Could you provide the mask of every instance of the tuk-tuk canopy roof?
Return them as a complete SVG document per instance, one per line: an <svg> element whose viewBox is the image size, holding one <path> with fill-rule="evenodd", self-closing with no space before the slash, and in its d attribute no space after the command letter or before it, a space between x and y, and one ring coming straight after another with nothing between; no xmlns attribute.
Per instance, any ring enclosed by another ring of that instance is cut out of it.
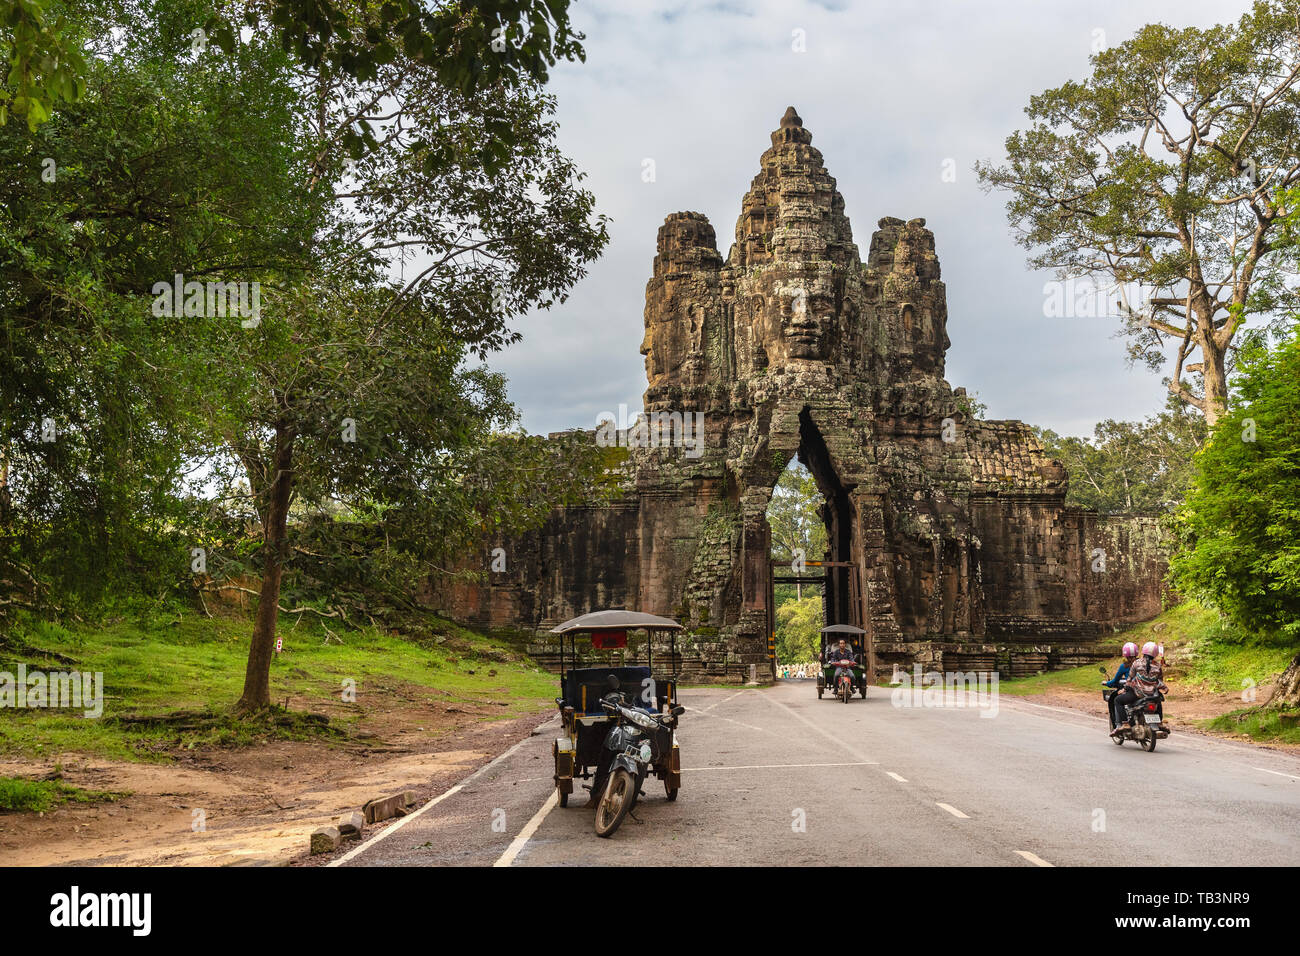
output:
<svg viewBox="0 0 1300 956"><path fill-rule="evenodd" d="M571 632L640 629L653 630L684 630L683 626L673 620L645 613L623 610L606 610L588 613L572 619L552 628L550 632L563 635Z"/></svg>
<svg viewBox="0 0 1300 956"><path fill-rule="evenodd" d="M822 629L820 633L827 634L840 634L863 635L867 633L864 629L848 624L835 624Z"/></svg>

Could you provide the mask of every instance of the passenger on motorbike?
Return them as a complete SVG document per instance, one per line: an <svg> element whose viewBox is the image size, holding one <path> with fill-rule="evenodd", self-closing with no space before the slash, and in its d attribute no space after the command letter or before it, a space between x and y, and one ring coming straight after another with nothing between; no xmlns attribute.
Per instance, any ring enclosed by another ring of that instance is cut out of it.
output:
<svg viewBox="0 0 1300 956"><path fill-rule="evenodd" d="M1163 668L1157 657L1159 649L1154 642L1146 642L1142 649L1142 658L1130 668L1125 689L1116 698L1114 704L1117 714L1124 715L1126 706L1135 703L1139 698L1167 692L1168 687L1163 680ZM1111 736L1119 736L1122 729L1117 725Z"/></svg>
<svg viewBox="0 0 1300 956"><path fill-rule="evenodd" d="M1138 654L1136 643L1129 642L1124 644L1122 651L1123 660L1115 674L1110 680L1102 682L1102 686L1122 691L1124 687L1133 664ZM1118 710L1115 702L1119 694L1112 695L1110 704L1113 726L1117 727L1122 719L1122 711Z"/></svg>

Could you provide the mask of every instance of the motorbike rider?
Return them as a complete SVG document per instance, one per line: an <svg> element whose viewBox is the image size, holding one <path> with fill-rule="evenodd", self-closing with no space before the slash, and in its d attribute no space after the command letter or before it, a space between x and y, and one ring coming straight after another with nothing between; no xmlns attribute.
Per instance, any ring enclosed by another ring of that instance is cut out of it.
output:
<svg viewBox="0 0 1300 956"><path fill-rule="evenodd" d="M1130 668L1125 689L1116 697L1115 706L1117 714L1124 715L1126 706L1135 703L1139 698L1167 692L1168 687L1163 680L1163 668L1161 662L1157 660L1160 650L1154 641L1143 644L1141 659ZM1118 724L1111 736L1119 736L1122 732Z"/></svg>
<svg viewBox="0 0 1300 956"><path fill-rule="evenodd" d="M1128 642L1123 645L1122 652L1122 661L1115 674L1110 680L1102 682L1102 686L1122 691L1124 687L1131 668L1138 655L1137 645L1132 642ZM1110 704L1113 726L1118 727L1122 718L1122 712L1117 709L1116 700L1119 696L1118 691L1111 699Z"/></svg>
<svg viewBox="0 0 1300 956"><path fill-rule="evenodd" d="M837 686L841 673L846 673L851 680L853 676L852 668L857 662L857 656L849 646L844 638L840 638L837 645L831 649L827 656L827 664L836 668L833 677L833 685Z"/></svg>

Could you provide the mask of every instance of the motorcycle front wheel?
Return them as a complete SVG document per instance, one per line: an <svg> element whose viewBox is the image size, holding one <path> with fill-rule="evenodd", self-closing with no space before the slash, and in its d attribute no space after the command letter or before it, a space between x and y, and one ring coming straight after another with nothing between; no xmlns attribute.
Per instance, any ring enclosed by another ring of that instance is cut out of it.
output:
<svg viewBox="0 0 1300 956"><path fill-rule="evenodd" d="M617 830L630 810L635 797L636 783L626 769L618 768L612 772L604 793L596 808L595 823L595 832L599 837L608 838Z"/></svg>

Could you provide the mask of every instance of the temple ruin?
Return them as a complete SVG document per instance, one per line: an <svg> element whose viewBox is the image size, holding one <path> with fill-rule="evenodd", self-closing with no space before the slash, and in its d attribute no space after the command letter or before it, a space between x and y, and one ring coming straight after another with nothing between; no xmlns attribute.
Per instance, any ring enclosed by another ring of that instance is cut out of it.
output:
<svg viewBox="0 0 1300 956"><path fill-rule="evenodd" d="M1152 617L1161 610L1165 564L1155 517L1107 516L1065 505L1067 476L1022 422L974 420L965 393L945 382L947 306L933 234L922 219L881 218L862 263L840 195L798 114L789 108L743 201L729 255L719 254L713 226L698 212L673 212L659 230L653 272L645 292L646 421L625 463L625 493L615 501L557 511L542 529L513 542L492 542L510 556L504 572L442 589L434 602L454 618L491 627L537 630L589 610L620 606L675 617L692 629L682 660L687 675L736 677L747 664L769 667L770 539L766 511L779 475L794 455L810 469L822 494L829 545L825 604L828 623L854 623L869 631L879 672L915 662L948 670L999 669L1012 675L1096 659L1113 627ZM703 424L699 445L688 450L672 439L680 422Z"/></svg>

